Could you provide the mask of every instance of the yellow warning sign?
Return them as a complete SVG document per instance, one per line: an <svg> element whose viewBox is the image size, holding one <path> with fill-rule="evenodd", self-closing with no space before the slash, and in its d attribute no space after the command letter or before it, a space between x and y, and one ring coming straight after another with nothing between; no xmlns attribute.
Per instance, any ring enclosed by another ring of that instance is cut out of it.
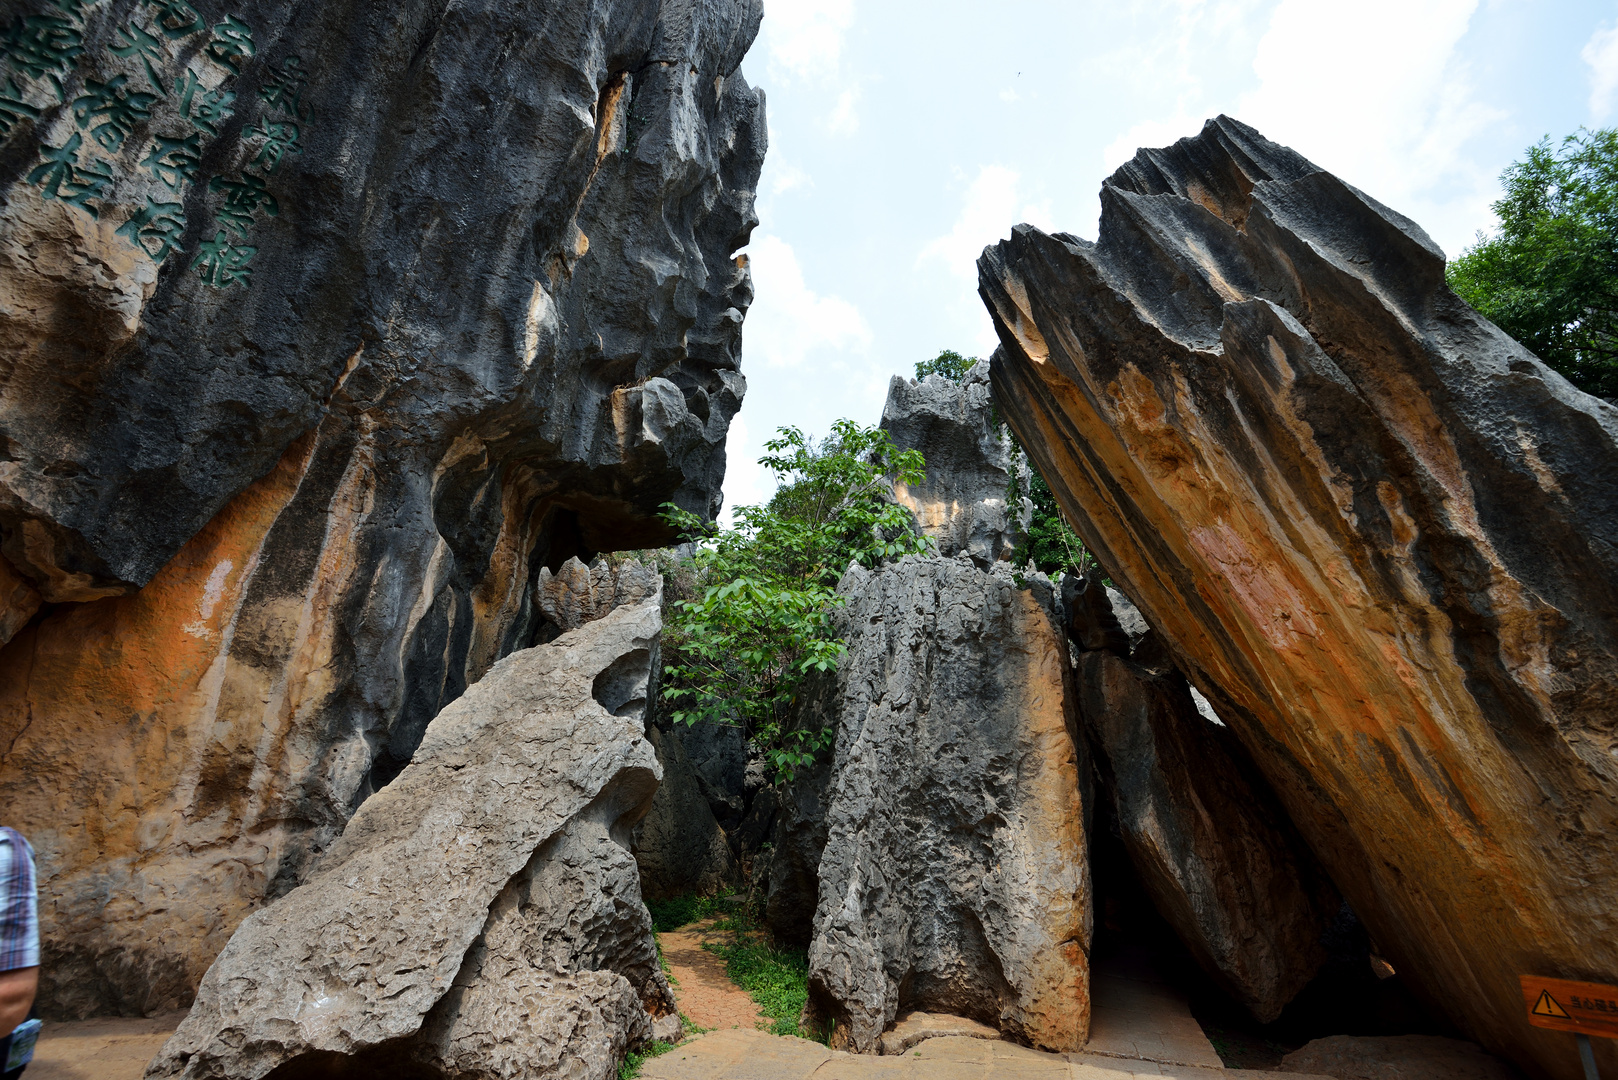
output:
<svg viewBox="0 0 1618 1080"><path fill-rule="evenodd" d="M1530 1012L1533 1016L1555 1017L1565 1019L1572 1019L1569 1015L1547 990L1542 989L1539 996Z"/></svg>
<svg viewBox="0 0 1618 1080"><path fill-rule="evenodd" d="M1539 1027L1614 1038L1618 1038L1618 986L1586 982L1529 976L1521 976L1520 981L1530 1024Z"/></svg>

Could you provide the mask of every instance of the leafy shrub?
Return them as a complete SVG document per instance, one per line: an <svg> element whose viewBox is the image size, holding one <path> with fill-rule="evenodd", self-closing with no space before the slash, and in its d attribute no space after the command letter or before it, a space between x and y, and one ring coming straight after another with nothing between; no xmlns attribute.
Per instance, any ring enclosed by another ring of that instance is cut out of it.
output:
<svg viewBox="0 0 1618 1080"><path fill-rule="evenodd" d="M664 517L687 541L694 541L692 599L674 602L665 632L665 698L679 707L671 715L676 722L736 724L763 753L778 777L789 780L831 742L831 730L793 727L791 708L808 673L833 670L845 647L832 628L831 612L841 601L833 589L850 562L873 566L887 558L926 551L932 541L915 530L909 511L890 500L893 477L914 485L926 475L921 453L897 450L886 431L840 419L819 446L795 427L780 428L760 462L774 472L782 485L767 505L738 507L735 528L720 529L668 503Z"/></svg>
<svg viewBox="0 0 1618 1080"><path fill-rule="evenodd" d="M976 357L966 357L952 350L943 350L934 359L917 362L915 368L917 380L921 380L933 374L941 374L958 383L962 381L971 368L980 360Z"/></svg>

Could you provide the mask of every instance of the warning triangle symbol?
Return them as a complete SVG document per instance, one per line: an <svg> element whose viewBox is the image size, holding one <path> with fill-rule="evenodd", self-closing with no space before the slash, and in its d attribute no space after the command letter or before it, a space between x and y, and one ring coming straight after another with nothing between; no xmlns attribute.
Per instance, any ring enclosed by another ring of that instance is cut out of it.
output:
<svg viewBox="0 0 1618 1080"><path fill-rule="evenodd" d="M1531 1010L1532 1015L1570 1019L1569 1015L1561 1005L1551 996L1547 990L1543 990Z"/></svg>

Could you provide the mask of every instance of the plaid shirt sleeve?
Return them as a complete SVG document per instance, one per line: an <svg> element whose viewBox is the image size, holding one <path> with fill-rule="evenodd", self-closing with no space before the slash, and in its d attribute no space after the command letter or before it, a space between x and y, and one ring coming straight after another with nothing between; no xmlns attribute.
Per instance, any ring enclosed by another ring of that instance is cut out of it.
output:
<svg viewBox="0 0 1618 1080"><path fill-rule="evenodd" d="M0 972L38 966L40 962L36 891L32 848L21 834L8 827L0 827Z"/></svg>

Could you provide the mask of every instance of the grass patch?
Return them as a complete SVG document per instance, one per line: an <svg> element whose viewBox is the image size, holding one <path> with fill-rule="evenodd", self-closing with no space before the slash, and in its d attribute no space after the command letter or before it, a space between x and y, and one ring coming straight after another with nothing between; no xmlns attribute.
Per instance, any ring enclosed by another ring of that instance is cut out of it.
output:
<svg viewBox="0 0 1618 1080"><path fill-rule="evenodd" d="M808 963L806 953L795 950L778 949L739 928L732 943L707 943L703 947L715 953L725 962L727 975L751 996L771 1023L770 1031L778 1035L812 1037L800 1029L799 1020L807 998Z"/></svg>
<svg viewBox="0 0 1618 1080"><path fill-rule="evenodd" d="M668 932L705 918L722 909L722 902L715 897L680 896L658 901L649 901L646 905L652 917L654 933Z"/></svg>
<svg viewBox="0 0 1618 1080"><path fill-rule="evenodd" d="M674 1049L674 1044L658 1041L649 1042L641 1051L627 1053L618 1070L618 1080L636 1080L646 1060L662 1055Z"/></svg>

